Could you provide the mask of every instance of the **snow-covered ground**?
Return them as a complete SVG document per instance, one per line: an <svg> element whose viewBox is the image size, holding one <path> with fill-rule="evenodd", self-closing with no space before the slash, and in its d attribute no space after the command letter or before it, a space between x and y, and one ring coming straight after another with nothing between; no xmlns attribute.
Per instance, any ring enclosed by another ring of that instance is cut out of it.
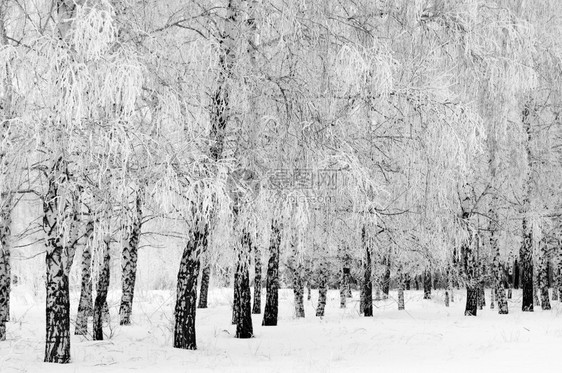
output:
<svg viewBox="0 0 562 373"><path fill-rule="evenodd" d="M488 306L475 317L464 317L464 291L455 291L455 301L449 309L443 305L443 292L434 292L432 300L423 300L421 291L406 291L406 311L397 311L396 293L392 292L389 300L375 302L374 318L363 318L358 313L358 295L355 291L346 309L339 309L339 292L330 290L325 318L314 317L317 293L313 290L313 299L305 303L306 319L293 318L292 290L282 290L280 294L280 314L278 327L261 327L262 315L253 315L255 339L240 340L233 338L235 327L230 324L232 289L215 289L211 291L208 309L197 311L198 351L185 351L172 348L174 295L171 291L139 291L135 297L133 326L119 327L116 316L119 293L115 292L110 297L112 320L106 340L97 342L81 337L72 336L72 363L64 366L43 363L44 333L44 301L33 297L28 289L19 286L12 293L12 321L8 326L8 340L0 343L0 373L23 372L191 372L208 371L231 372L438 372L529 372L541 367L556 366L562 342L562 306L554 301L552 311L520 312L520 292L516 291L510 305L510 314L501 316L489 308L489 292L487 292ZM74 320L77 302L74 294L72 308Z"/></svg>

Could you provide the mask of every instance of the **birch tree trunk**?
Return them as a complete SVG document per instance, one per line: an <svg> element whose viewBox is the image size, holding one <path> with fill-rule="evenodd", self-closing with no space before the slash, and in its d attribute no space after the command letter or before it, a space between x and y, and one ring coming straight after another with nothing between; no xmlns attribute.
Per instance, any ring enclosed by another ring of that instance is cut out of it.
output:
<svg viewBox="0 0 562 373"><path fill-rule="evenodd" d="M44 362L65 364L70 362L70 302L68 271L73 261L68 256L68 243L64 241L63 229L68 223L69 201L67 201L64 192L69 190L69 179L67 166L64 154L56 149L60 144L51 144L53 148L52 166L50 166L47 175L47 189L43 199L43 219L42 226L45 234L46 256L46 338ZM75 13L76 4L59 0L54 0L53 9L57 14L57 20L56 29L61 39L65 39Z"/></svg>
<svg viewBox="0 0 562 373"><path fill-rule="evenodd" d="M344 260L342 271L340 287L340 308L346 308L346 301L349 296L348 294L351 292L350 289L349 276L350 278L350 269L347 263Z"/></svg>
<svg viewBox="0 0 562 373"><path fill-rule="evenodd" d="M388 254L385 259L385 264L384 262L385 270L383 277L382 284L383 299L388 299L390 288L391 265L390 255L391 254Z"/></svg>
<svg viewBox="0 0 562 373"><path fill-rule="evenodd" d="M465 310L465 316L477 316L479 292L479 285L477 279L477 267L475 255L472 249L472 239L469 239L468 242L463 243L462 249L464 273L466 281L466 286L467 296Z"/></svg>
<svg viewBox="0 0 562 373"><path fill-rule="evenodd" d="M9 187L4 181L4 177L8 175L8 170L3 167L5 164L6 151L5 146L10 138L10 129L9 120L13 118L12 107L13 91L9 64L5 64L6 74L5 80L3 81L4 89L1 105L3 110L3 115L1 119L0 134L0 173L0 212L0 341L6 340L6 324L10 319L11 265L10 259L11 249L11 241L10 243L11 229L12 193ZM0 41L4 47L8 45L9 41L7 37L5 24L6 20L6 13L8 6L7 2L3 1L0 5Z"/></svg>
<svg viewBox="0 0 562 373"><path fill-rule="evenodd" d="M550 310L551 306L549 297L549 293L548 276L549 278L548 269L548 263L549 261L547 244L543 238L540 244L541 253L539 273L539 282L540 294L541 298L540 301L542 310Z"/></svg>
<svg viewBox="0 0 562 373"><path fill-rule="evenodd" d="M428 269L426 269L423 274L423 288L424 294L423 299L431 299L431 289L432 285L431 276L431 271Z"/></svg>
<svg viewBox="0 0 562 373"><path fill-rule="evenodd" d="M199 298L198 308L203 309L207 308L208 306L208 294L210 278L210 273L211 269L209 264L207 264L203 269L202 271L200 291Z"/></svg>
<svg viewBox="0 0 562 373"><path fill-rule="evenodd" d="M236 338L244 339L253 337L253 328L251 314L251 296L249 272L251 249L251 241L248 233L244 232L241 242L236 272L237 274L238 286L234 289L237 289L238 293L236 297L239 299L236 311L237 317Z"/></svg>
<svg viewBox="0 0 562 373"><path fill-rule="evenodd" d="M519 264L521 267L521 287L523 291L522 308L522 312L532 312L534 308L533 273L532 233L532 228L528 223L528 214L531 202L531 198L533 191L532 186L533 180L531 144L532 136L531 132L530 109L526 104L522 114L523 128L527 136L525 144L527 156L528 170L526 185L526 194L523 203L523 214L522 225L523 239L519 254Z"/></svg>
<svg viewBox="0 0 562 373"><path fill-rule="evenodd" d="M371 270L372 266L371 252L371 248L367 238L366 228L364 226L362 229L362 242L364 251L363 268L363 288L364 300L363 313L365 317L373 317L372 281L372 274Z"/></svg>
<svg viewBox="0 0 562 373"><path fill-rule="evenodd" d="M120 317L120 325L130 325L136 279L138 252L138 248L141 232L143 213L142 215L143 198L144 188L139 188L136 193L135 206L135 211L133 220L131 230L124 242L122 250L122 276L121 280L122 290L122 294L119 313Z"/></svg>
<svg viewBox="0 0 562 373"><path fill-rule="evenodd" d="M75 334L84 336L87 335L88 318L93 316L92 284L91 275L92 249L91 245L92 245L91 239L94 228L94 221L90 220L86 226L86 234L85 232L86 241L83 246L82 252L81 271L81 290L76 321Z"/></svg>
<svg viewBox="0 0 562 373"><path fill-rule="evenodd" d="M262 324L264 326L277 326L278 310L278 301L279 279L279 261L281 238L281 234L279 229L274 223L272 226L272 230L269 248L269 258L267 270L266 287L266 303L264 311L264 316Z"/></svg>
<svg viewBox="0 0 562 373"><path fill-rule="evenodd" d="M188 242L183 252L178 273L175 310L174 347L193 350L197 349L195 323L196 312L197 284L200 266L199 258L201 253L206 251L207 247L207 239L208 233L206 225L202 227L201 222L197 222L192 237Z"/></svg>
<svg viewBox="0 0 562 373"><path fill-rule="evenodd" d="M93 340L103 340L103 324L105 311L104 310L107 304L107 297L110 280L110 239L108 236L104 241L103 260L96 288L96 296L94 304L93 317Z"/></svg>
<svg viewBox="0 0 562 373"><path fill-rule="evenodd" d="M318 302L316 310L316 317L323 317L325 313L325 309L327 300L328 280L328 276L329 274L328 269L328 265L326 257L325 249L323 247L320 254L319 262L318 275L318 283L319 293Z"/></svg>
<svg viewBox="0 0 562 373"><path fill-rule="evenodd" d="M11 280L11 265L10 261L11 245L10 241L11 229L11 211L12 203L11 198L8 194L5 199L4 196L0 196L0 341L6 340L6 323L8 323L10 319L10 302ZM4 192L0 188L0 193Z"/></svg>
<svg viewBox="0 0 562 373"><path fill-rule="evenodd" d="M557 288L553 291L557 291L557 299L562 303L562 250L561 241L557 239L557 244L555 252L557 257L556 264L553 268L553 275L557 284Z"/></svg>
<svg viewBox="0 0 562 373"><path fill-rule="evenodd" d="M59 205L66 206L67 202L61 194L61 189L68 185L68 178L62 156L55 161L48 176L48 188L43 200L43 229L46 235L46 329L45 362L70 363L70 311L69 280L68 280L66 251L64 247L62 227L65 218L59 211Z"/></svg>
<svg viewBox="0 0 562 373"><path fill-rule="evenodd" d="M294 243L291 243L292 249L292 256L290 260L290 265L289 265L292 276L293 283L294 305L296 318L301 318L305 317L304 304L304 266L302 260L300 259Z"/></svg>
<svg viewBox="0 0 562 373"><path fill-rule="evenodd" d="M254 271L255 275L254 276L254 297L253 301L252 314L261 314L261 301L262 279L262 269L261 254L261 250L257 245L254 249L254 263L255 267Z"/></svg>
<svg viewBox="0 0 562 373"><path fill-rule="evenodd" d="M497 237L498 225L498 218L496 206L497 206L497 198L495 194L492 198L492 206L489 212L490 218L489 229L490 235L489 242L491 251L494 255L493 260L493 275L494 285L491 291L493 296L495 291L496 299L498 306L498 314L508 314L508 305L504 283L505 285L504 271L501 262L500 250ZM493 308L494 301L492 299L491 304L491 308ZM494 172L492 177L495 177L495 170Z"/></svg>
<svg viewBox="0 0 562 373"><path fill-rule="evenodd" d="M404 310L405 308L404 292L405 284L405 277L401 266L399 266L398 269L397 273L398 283L398 310Z"/></svg>

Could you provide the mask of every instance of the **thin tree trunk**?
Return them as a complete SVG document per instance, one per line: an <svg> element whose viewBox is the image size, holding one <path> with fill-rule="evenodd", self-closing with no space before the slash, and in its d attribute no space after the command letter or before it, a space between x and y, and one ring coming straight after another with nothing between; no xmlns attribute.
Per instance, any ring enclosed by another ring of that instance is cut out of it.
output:
<svg viewBox="0 0 562 373"><path fill-rule="evenodd" d="M346 308L346 301L348 297L348 294L350 291L349 277L350 269L344 265L342 269L342 274L340 286L340 308Z"/></svg>
<svg viewBox="0 0 562 373"><path fill-rule="evenodd" d="M340 285L340 308L342 309L346 308L346 302L347 298L346 296L345 289Z"/></svg>
<svg viewBox="0 0 562 373"><path fill-rule="evenodd" d="M200 288L198 308L203 309L207 308L208 306L208 294L210 279L210 274L211 268L209 264L208 264L203 268L201 278L201 284Z"/></svg>
<svg viewBox="0 0 562 373"><path fill-rule="evenodd" d="M10 319L10 301L11 279L11 266L10 259L11 247L10 243L11 219L11 198L5 198L0 211L0 341L6 340L6 324Z"/></svg>
<svg viewBox="0 0 562 373"><path fill-rule="evenodd" d="M555 261L554 260L551 267L552 269L553 284L552 293L552 300L554 301L558 301L559 299L559 278L557 273L558 269L558 266L557 266Z"/></svg>
<svg viewBox="0 0 562 373"><path fill-rule="evenodd" d="M362 243L364 247L363 272L363 284L364 302L363 313L365 317L372 317L373 315L372 283L372 275L371 271L372 267L371 250L370 242L367 238L366 228L364 226L362 229Z"/></svg>
<svg viewBox="0 0 562 373"><path fill-rule="evenodd" d="M256 245L254 252L255 271L254 282L254 296L252 312L254 314L261 314L261 301L262 279L262 270L261 255L261 251Z"/></svg>
<svg viewBox="0 0 562 373"><path fill-rule="evenodd" d="M107 303L107 297L110 280L110 242L108 238L104 243L104 248L102 268L100 272L96 288L96 296L94 304L93 319L93 340L103 340L103 329L104 307Z"/></svg>
<svg viewBox="0 0 562 373"><path fill-rule="evenodd" d="M201 227L201 222L197 222L193 235L187 244L183 252L178 273L175 310L174 347L184 349L197 350L195 323L196 314L197 288L197 283L200 267L199 257L207 248L207 239L208 233L207 226Z"/></svg>
<svg viewBox="0 0 562 373"><path fill-rule="evenodd" d="M461 247L463 269L465 278L467 295L465 309L465 316L477 316L478 302L480 288L480 284L477 278L478 270L475 255L473 248L473 240L472 235L470 235L467 242L464 242ZM463 211L463 221L468 231L468 214Z"/></svg>
<svg viewBox="0 0 562 373"><path fill-rule="evenodd" d="M539 284L541 297L540 301L542 310L550 310L551 306L549 297L548 274L548 261L549 261L546 242L542 239L541 244L541 253L539 273L538 275L539 279Z"/></svg>
<svg viewBox="0 0 562 373"><path fill-rule="evenodd" d="M235 337L243 339L252 338L253 336L253 328L251 314L251 296L249 272L251 249L251 241L249 233L244 232L242 237L240 250L238 257L237 269L236 269L238 284L235 288L238 292L237 296L238 300L236 312L237 316L237 324Z"/></svg>
<svg viewBox="0 0 562 373"><path fill-rule="evenodd" d="M401 267L398 267L398 271L397 275L398 281L398 310L404 310L405 308L404 292L405 284L405 280L403 272Z"/></svg>
<svg viewBox="0 0 562 373"><path fill-rule="evenodd" d="M320 260L318 275L318 281L319 295L317 307L316 312L316 316L320 317L324 316L327 299L328 281L328 264L323 254Z"/></svg>
<svg viewBox="0 0 562 373"><path fill-rule="evenodd" d="M10 260L11 248L11 230L12 192L7 184L0 184L0 341L6 340L6 324L10 319L11 264ZM5 77L3 82L2 107L3 114L1 119L0 136L0 165L4 165L6 152L4 146L11 143L10 123L14 116L12 108L13 93L12 78L10 63L6 63L4 67L5 69ZM0 44L5 47L10 43L6 33L6 13L8 9L8 2L4 1L0 5ZM0 178L8 173L8 168L1 167L4 175L0 174Z"/></svg>
<svg viewBox="0 0 562 373"><path fill-rule="evenodd" d="M342 261L342 274L340 286L340 308L346 308L346 304L347 298L351 298L350 275L350 261L346 253Z"/></svg>
<svg viewBox="0 0 562 373"><path fill-rule="evenodd" d="M238 319L239 313L238 311L240 307L240 300L239 295L240 297L241 292L239 288L240 284L240 280L239 278L240 274L238 271L237 265L234 272L233 289L233 298L232 313L231 324L233 325L237 325L238 323Z"/></svg>
<svg viewBox="0 0 562 373"><path fill-rule="evenodd" d="M122 250L122 294L119 315L120 313L120 325L130 325L130 319L132 311L136 278L138 253L138 248L142 224L142 209L144 188L138 188L135 203L135 214L132 225L131 231L124 243Z"/></svg>
<svg viewBox="0 0 562 373"><path fill-rule="evenodd" d="M365 291L366 289L364 280L363 278L360 282L360 314L364 314L365 306Z"/></svg>
<svg viewBox="0 0 562 373"><path fill-rule="evenodd" d="M534 307L533 275L532 242L532 238L530 228L527 228L527 221L525 217L523 219L523 227L524 233L523 242L520 251L521 275L521 286L523 290L522 309L525 312L532 312Z"/></svg>
<svg viewBox="0 0 562 373"><path fill-rule="evenodd" d="M497 239L498 223L498 216L496 210L497 203L496 198L498 198L494 195L491 208L489 212L490 216L490 222L489 227L490 233L490 237L489 241L491 250L494 256L493 261L493 278L494 282L491 293L493 298L494 292L497 298L498 308L498 314L508 314L508 303L506 297L505 287L504 270L501 264L501 254ZM493 308L494 300L492 299L491 304L491 308Z"/></svg>
<svg viewBox="0 0 562 373"><path fill-rule="evenodd" d="M520 279L521 269L519 265L519 263L517 259L515 259L513 263L513 289L519 289L520 287Z"/></svg>
<svg viewBox="0 0 562 373"><path fill-rule="evenodd" d="M291 258L289 264L289 268L292 275L293 289L294 298L295 318L301 318L305 317L304 304L304 281L303 277L304 273L303 263L300 259L294 243L291 243L292 249Z"/></svg>
<svg viewBox="0 0 562 373"><path fill-rule="evenodd" d="M385 260L385 271L383 277L382 285L383 299L388 299L390 289L390 285L391 267L390 254L388 254Z"/></svg>
<svg viewBox="0 0 562 373"><path fill-rule="evenodd" d="M279 279L279 256L280 252L281 236L279 228L273 223L269 249L269 256L267 272L266 287L266 304L264 310L264 316L262 324L264 326L276 326L278 317L278 301Z"/></svg>
<svg viewBox="0 0 562 373"><path fill-rule="evenodd" d="M81 290L76 321L75 335L87 335L88 318L93 316L92 284L91 277L92 244L91 239L94 228L94 221L90 220L86 226L86 241L83 246L82 252L81 273Z"/></svg>
<svg viewBox="0 0 562 373"><path fill-rule="evenodd" d="M450 301L454 301L450 298L452 298L452 270L451 265L452 264L448 263L446 269L446 283L445 302L445 306L449 308L449 305Z"/></svg>
<svg viewBox="0 0 562 373"><path fill-rule="evenodd" d="M431 271L427 269L424 271L423 278L424 295L423 299L431 299L431 288L432 284L431 277Z"/></svg>
<svg viewBox="0 0 562 373"><path fill-rule="evenodd" d="M533 290L533 273L532 236L532 227L528 225L528 212L530 208L531 199L533 192L533 182L531 144L531 134L530 111L527 104L523 111L523 127L527 135L525 144L527 155L527 162L529 166L526 183L526 194L523 203L523 217L522 222L523 240L519 254L521 270L521 286L523 290L522 309L523 312L532 312L534 307Z"/></svg>

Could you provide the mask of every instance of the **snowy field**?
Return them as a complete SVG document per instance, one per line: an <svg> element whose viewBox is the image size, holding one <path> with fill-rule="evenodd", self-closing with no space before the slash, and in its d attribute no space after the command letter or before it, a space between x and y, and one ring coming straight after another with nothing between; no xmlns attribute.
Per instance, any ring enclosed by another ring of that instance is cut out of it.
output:
<svg viewBox="0 0 562 373"><path fill-rule="evenodd" d="M232 289L215 289L210 292L208 309L197 311L198 351L185 351L172 348L174 294L166 291L138 292L135 297L132 326L122 327L118 325L117 312L118 293L112 293L109 298L112 320L105 341L94 342L84 337L72 336L72 363L64 366L43 363L44 333L44 302L42 298L35 299L29 290L20 286L12 290L12 322L8 324L8 340L0 343L0 372L162 372L369 372L530 372L542 366L555 366L562 343L562 308L556 300L551 311L537 310L533 313L521 313L520 308L520 292L514 292L509 315L501 316L489 308L489 290L487 294L488 306L475 317L464 317L464 291L455 291L455 302L447 309L443 304L443 292L434 292L432 300L423 300L421 291L406 291L406 311L398 311L393 291L389 300L375 302L374 317L365 319L358 314L359 303L357 291L346 309L339 309L339 291L329 291L326 318L314 317L317 293L313 291L312 301L306 301L306 318L296 320L293 316L292 290L280 291L279 325L275 327L261 327L262 315L253 315L255 339L240 340L233 338L235 327L230 324ZM77 301L74 293L72 315L74 321Z"/></svg>

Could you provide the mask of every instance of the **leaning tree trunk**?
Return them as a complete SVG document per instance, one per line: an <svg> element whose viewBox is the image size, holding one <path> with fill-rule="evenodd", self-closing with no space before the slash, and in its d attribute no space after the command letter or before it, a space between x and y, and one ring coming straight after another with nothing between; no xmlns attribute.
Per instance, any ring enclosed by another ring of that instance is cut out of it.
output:
<svg viewBox="0 0 562 373"><path fill-rule="evenodd" d="M540 245L541 245L541 253L539 273L538 275L539 279L539 285L541 298L540 301L542 310L550 310L551 308L549 296L548 275L548 261L549 261L546 242L543 240Z"/></svg>
<svg viewBox="0 0 562 373"><path fill-rule="evenodd" d="M363 272L363 292L364 300L363 313L365 317L373 317L372 278L372 269L371 248L370 244L367 239L366 233L366 229L367 228L363 227L362 232L362 243L364 247Z"/></svg>
<svg viewBox="0 0 562 373"><path fill-rule="evenodd" d="M431 292L432 284L431 275L431 271L428 269L426 269L423 274L423 286L424 294L423 299L431 299Z"/></svg>
<svg viewBox="0 0 562 373"><path fill-rule="evenodd" d="M254 279L254 297L252 311L253 314L261 314L261 301L262 279L262 269L261 254L261 250L257 245L254 250L254 262L255 266L254 271L255 272Z"/></svg>
<svg viewBox="0 0 562 373"><path fill-rule="evenodd" d="M87 335L88 318L93 316L92 286L91 277L91 266L92 256L91 239L94 227L94 221L90 220L86 226L86 241L83 246L82 252L81 273L81 290L76 320L75 335Z"/></svg>
<svg viewBox="0 0 562 373"><path fill-rule="evenodd" d="M264 310L264 316L262 324L264 326L276 326L278 317L278 301L279 279L279 261L281 237L279 228L274 224L272 227L269 249L269 257L266 282L266 302Z"/></svg>
<svg viewBox="0 0 562 373"><path fill-rule="evenodd" d="M236 297L238 300L237 305L237 309L235 310L237 323L235 338L239 338L244 339L253 337L253 329L251 313L251 296L249 272L251 249L251 242L249 233L244 232L242 237L236 270L238 285L234 288L237 292Z"/></svg>
<svg viewBox="0 0 562 373"><path fill-rule="evenodd" d="M208 264L202 269L201 280L198 308L203 309L208 308L208 294L210 279L210 274L211 268L209 264Z"/></svg>
<svg viewBox="0 0 562 373"><path fill-rule="evenodd" d="M200 227L200 222L196 222L196 227L191 238L184 249L178 273L175 310L174 347L177 348L196 350L196 332L195 327L197 288L197 282L200 266L199 258L201 253L206 251L207 247L207 226Z"/></svg>
<svg viewBox="0 0 562 373"><path fill-rule="evenodd" d="M10 319L10 299L11 279L10 248L11 210L11 198L7 198L0 202L3 203L2 208L0 211L0 341L4 341L6 338L6 324Z"/></svg>
<svg viewBox="0 0 562 373"><path fill-rule="evenodd" d="M94 304L93 319L93 340L103 340L103 329L104 307L107 303L107 297L110 279L110 242L108 238L104 243L103 261L96 288L96 296Z"/></svg>
<svg viewBox="0 0 562 373"><path fill-rule="evenodd" d="M122 250L122 294L120 306L120 325L130 325L130 320L133 302L137 268L138 248L141 231L142 219L143 189L139 188L136 195L135 212L131 231L124 243Z"/></svg>

